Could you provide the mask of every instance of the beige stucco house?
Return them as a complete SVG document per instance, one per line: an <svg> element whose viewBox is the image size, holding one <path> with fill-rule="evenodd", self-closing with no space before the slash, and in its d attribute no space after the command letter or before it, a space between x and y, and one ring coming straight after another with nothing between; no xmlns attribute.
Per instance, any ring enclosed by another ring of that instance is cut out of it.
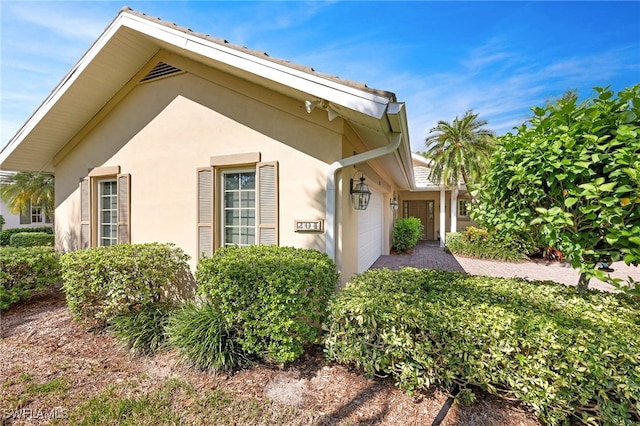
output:
<svg viewBox="0 0 640 426"><path fill-rule="evenodd" d="M398 216L423 214L428 223L425 239L437 239L444 227L460 227L459 213L452 212L447 223L445 201L449 199L456 210L458 196L413 175L427 165L410 151L406 107L392 93L319 73L310 68L293 64L124 8L1 152L0 169L10 170L51 171L56 175L56 247L62 251L119 243L168 242L176 244L192 257L192 267L202 257L225 245L275 244L321 250L335 259L344 279L369 268L380 255L389 253L394 214L390 206L393 199L399 200ZM350 199L351 178L357 183L363 176L372 194L367 210L355 210Z"/></svg>

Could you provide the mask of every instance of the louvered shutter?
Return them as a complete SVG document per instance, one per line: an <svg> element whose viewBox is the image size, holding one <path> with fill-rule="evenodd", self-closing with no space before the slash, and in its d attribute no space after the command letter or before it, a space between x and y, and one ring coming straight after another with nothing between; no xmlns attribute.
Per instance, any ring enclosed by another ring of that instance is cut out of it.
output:
<svg viewBox="0 0 640 426"><path fill-rule="evenodd" d="M91 237L90 214L90 182L89 178L85 178L80 181L79 187L80 185L80 248L85 249L91 247Z"/></svg>
<svg viewBox="0 0 640 426"><path fill-rule="evenodd" d="M278 162L263 162L256 165L257 184L258 188L257 205L257 217L258 221L257 238L257 244L274 245L278 245Z"/></svg>
<svg viewBox="0 0 640 426"><path fill-rule="evenodd" d="M117 237L118 243L130 243L130 174L118 174L116 178L117 180Z"/></svg>
<svg viewBox="0 0 640 426"><path fill-rule="evenodd" d="M212 255L214 242L213 243L214 233L213 229L214 221L214 213L213 194L214 178L213 167L197 169L197 239L198 257L208 257Z"/></svg>

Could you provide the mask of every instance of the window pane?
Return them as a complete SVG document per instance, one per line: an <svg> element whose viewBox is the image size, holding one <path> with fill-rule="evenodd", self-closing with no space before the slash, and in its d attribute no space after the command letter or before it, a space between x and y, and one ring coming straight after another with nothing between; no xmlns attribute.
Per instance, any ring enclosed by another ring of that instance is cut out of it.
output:
<svg viewBox="0 0 640 426"><path fill-rule="evenodd" d="M225 195L225 208L229 209L232 208L239 208L240 206L240 194L237 192L227 192Z"/></svg>
<svg viewBox="0 0 640 426"><path fill-rule="evenodd" d="M254 190L255 190L255 172L251 172L249 173L242 173L241 176L241 189Z"/></svg>
<svg viewBox="0 0 640 426"><path fill-rule="evenodd" d="M244 191L241 193L241 197L242 207L245 208L251 208L255 209L255 191Z"/></svg>
<svg viewBox="0 0 640 426"><path fill-rule="evenodd" d="M239 174L235 173L231 173L229 174L225 174L224 176L224 180L225 190L235 190L240 189L239 180Z"/></svg>

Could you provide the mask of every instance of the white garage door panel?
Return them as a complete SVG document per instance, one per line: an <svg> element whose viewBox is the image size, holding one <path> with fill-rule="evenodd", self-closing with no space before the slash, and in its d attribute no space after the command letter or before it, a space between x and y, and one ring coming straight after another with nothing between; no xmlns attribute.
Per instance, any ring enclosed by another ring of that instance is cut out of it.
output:
<svg viewBox="0 0 640 426"><path fill-rule="evenodd" d="M378 258L382 254L383 240L383 199L382 194L373 190L367 210L362 211L358 211L358 272L362 272L368 269Z"/></svg>

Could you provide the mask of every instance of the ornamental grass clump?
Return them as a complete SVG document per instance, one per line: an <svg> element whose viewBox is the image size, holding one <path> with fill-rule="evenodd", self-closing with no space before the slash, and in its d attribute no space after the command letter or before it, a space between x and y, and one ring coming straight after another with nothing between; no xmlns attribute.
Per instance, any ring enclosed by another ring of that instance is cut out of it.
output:
<svg viewBox="0 0 640 426"><path fill-rule="evenodd" d="M469 276L449 272L406 268L399 271L371 270L354 278L330 303L325 352L328 359L360 368L369 375L390 375L398 386L409 391L425 390L434 385L450 389L454 384L464 389L474 385L490 393L523 401L544 423L552 425L573 423L620 425L638 424L640 419L640 302L624 295L591 291L579 294L575 288L547 282L529 282L525 280Z"/></svg>
<svg viewBox="0 0 640 426"><path fill-rule="evenodd" d="M168 341L171 347L176 348L182 361L196 368L204 370L208 369L224 371L228 371L250 365L255 358L245 352L238 340L238 330L227 323L216 305L211 303L196 304L188 301L170 314L166 330L169 337Z"/></svg>

